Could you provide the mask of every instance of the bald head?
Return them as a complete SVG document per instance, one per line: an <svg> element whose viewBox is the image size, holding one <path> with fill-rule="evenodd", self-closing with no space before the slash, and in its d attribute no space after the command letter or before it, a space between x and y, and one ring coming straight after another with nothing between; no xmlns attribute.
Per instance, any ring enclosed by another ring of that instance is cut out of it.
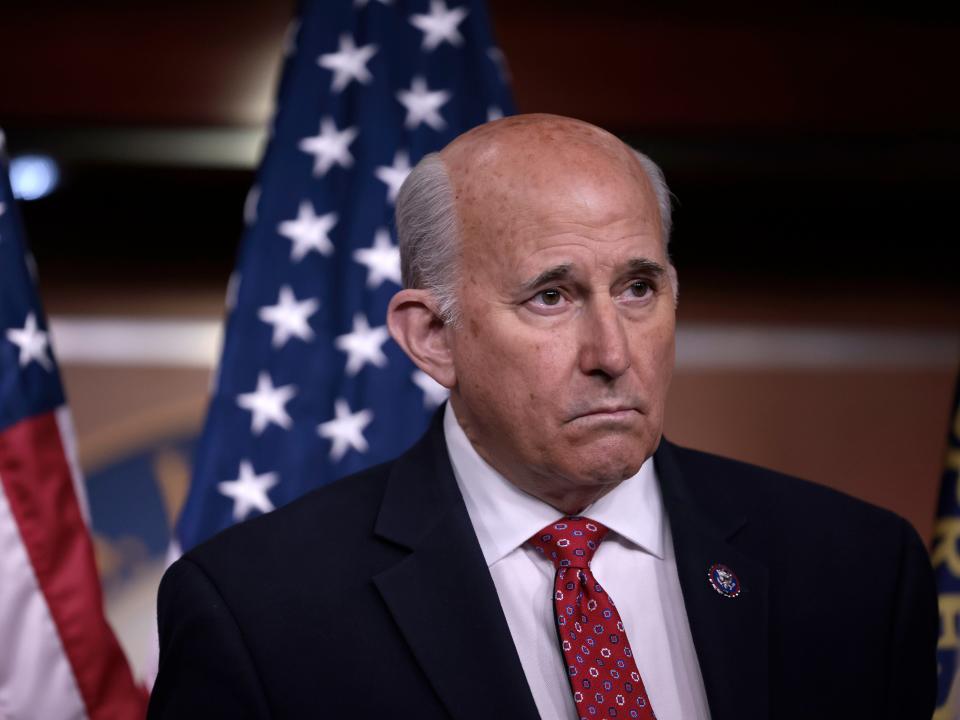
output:
<svg viewBox="0 0 960 720"><path fill-rule="evenodd" d="M457 271L463 244L471 239L495 237L506 232L510 223L523 222L524 210L558 196L575 194L585 210L611 207L610 194L617 193L623 204L640 204L657 209L647 220L655 224L665 248L670 236L670 196L659 168L647 157L633 150L608 132L582 121L553 115L532 114L514 116L481 125L456 138L443 151L425 156L407 178L398 197L396 211L404 286L433 290L445 320L455 321Z"/></svg>
<svg viewBox="0 0 960 720"><path fill-rule="evenodd" d="M587 163L583 169L591 171L605 165L632 176L640 183L646 182L645 175L632 150L614 136L597 127L576 119L544 114L531 114L508 117L479 126L458 137L439 153L456 185L489 182L495 184L549 180L558 170L567 173L582 162Z"/></svg>

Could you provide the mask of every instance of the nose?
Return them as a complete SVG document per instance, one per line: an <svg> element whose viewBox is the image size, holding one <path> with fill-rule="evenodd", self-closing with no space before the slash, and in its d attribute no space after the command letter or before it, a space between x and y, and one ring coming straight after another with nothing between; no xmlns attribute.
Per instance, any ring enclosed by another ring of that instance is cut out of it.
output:
<svg viewBox="0 0 960 720"><path fill-rule="evenodd" d="M612 297L589 303L589 310L580 317L580 369L584 374L605 376L610 379L614 379L624 374L631 365L628 341L624 320Z"/></svg>

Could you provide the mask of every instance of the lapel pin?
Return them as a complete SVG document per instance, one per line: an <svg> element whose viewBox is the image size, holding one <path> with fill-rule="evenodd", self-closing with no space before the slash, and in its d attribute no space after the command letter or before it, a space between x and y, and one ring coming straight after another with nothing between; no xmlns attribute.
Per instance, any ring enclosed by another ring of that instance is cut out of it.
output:
<svg viewBox="0 0 960 720"><path fill-rule="evenodd" d="M733 598L737 597L741 592L741 585L737 576L730 568L723 564L715 563L708 570L707 577L714 590L724 597Z"/></svg>

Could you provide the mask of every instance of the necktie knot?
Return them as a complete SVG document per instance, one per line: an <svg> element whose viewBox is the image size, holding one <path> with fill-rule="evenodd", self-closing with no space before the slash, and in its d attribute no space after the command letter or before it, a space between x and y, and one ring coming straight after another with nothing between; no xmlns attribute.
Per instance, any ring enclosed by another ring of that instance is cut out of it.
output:
<svg viewBox="0 0 960 720"><path fill-rule="evenodd" d="M568 567L587 568L595 552L608 530L605 526L588 518L576 516L574 517L565 517L545 527L530 538L529 542L534 548L552 561L557 569Z"/></svg>

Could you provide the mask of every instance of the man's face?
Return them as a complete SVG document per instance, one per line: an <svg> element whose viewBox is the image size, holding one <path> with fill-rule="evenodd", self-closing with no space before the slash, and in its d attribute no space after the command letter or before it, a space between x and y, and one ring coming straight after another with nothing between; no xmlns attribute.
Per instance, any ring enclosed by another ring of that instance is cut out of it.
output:
<svg viewBox="0 0 960 720"><path fill-rule="evenodd" d="M488 462L516 485L567 511L575 511L635 473L659 443L674 354L674 296L661 234L656 200L648 181L632 159L581 148L562 157L537 158L535 148L488 156L466 169L451 161L463 236L460 272L460 325L447 330L457 377L451 402L473 445Z"/></svg>

